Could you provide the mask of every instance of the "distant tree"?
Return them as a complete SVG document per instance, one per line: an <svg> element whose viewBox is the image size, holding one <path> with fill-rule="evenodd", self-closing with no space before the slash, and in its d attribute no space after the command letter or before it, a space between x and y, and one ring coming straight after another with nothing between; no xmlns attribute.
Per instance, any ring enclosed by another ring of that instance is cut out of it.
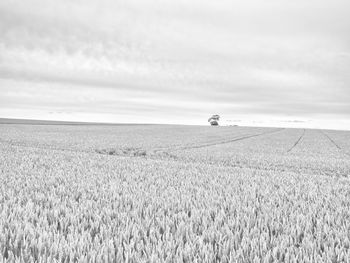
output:
<svg viewBox="0 0 350 263"><path fill-rule="evenodd" d="M220 118L220 116L218 115L212 115L208 120L208 121L210 124L210 125L214 126L218 126L218 122Z"/></svg>

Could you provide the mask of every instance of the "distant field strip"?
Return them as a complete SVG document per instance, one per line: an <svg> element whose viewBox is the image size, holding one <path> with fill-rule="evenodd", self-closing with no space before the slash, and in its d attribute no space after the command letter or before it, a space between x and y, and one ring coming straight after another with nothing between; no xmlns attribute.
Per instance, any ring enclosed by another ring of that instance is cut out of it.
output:
<svg viewBox="0 0 350 263"><path fill-rule="evenodd" d="M303 131L301 135L291 148L287 150L287 153L291 152L300 142L304 136L306 131L304 128Z"/></svg>
<svg viewBox="0 0 350 263"><path fill-rule="evenodd" d="M54 147L50 145L35 145L37 146L31 145L26 145L18 143L14 143L4 140L0 139L0 148L2 147L1 144L9 145L9 146L13 147L17 147L30 149L34 149L49 150L66 152L79 153L93 153L92 151L80 149L65 148L59 147Z"/></svg>

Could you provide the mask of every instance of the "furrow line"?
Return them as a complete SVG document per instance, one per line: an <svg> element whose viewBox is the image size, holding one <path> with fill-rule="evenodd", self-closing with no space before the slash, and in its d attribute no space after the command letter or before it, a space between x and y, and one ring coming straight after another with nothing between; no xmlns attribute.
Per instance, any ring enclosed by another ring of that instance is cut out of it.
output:
<svg viewBox="0 0 350 263"><path fill-rule="evenodd" d="M188 147L184 147L176 149L170 150L173 151L182 150L195 149L208 147L218 145L226 144L251 138L261 136L278 132L284 130L284 128L280 128L282 129L279 129L267 132L256 134L240 137L234 139L222 141L211 143L199 145L192 146Z"/></svg>
<svg viewBox="0 0 350 263"><path fill-rule="evenodd" d="M321 131L322 134L326 137L327 137L330 142L344 154L348 156L350 156L350 153L348 153L341 147L327 134L323 131Z"/></svg>
<svg viewBox="0 0 350 263"><path fill-rule="evenodd" d="M291 148L287 150L287 153L291 152L300 142L304 136L306 131L306 129L303 129L303 131L301 135Z"/></svg>

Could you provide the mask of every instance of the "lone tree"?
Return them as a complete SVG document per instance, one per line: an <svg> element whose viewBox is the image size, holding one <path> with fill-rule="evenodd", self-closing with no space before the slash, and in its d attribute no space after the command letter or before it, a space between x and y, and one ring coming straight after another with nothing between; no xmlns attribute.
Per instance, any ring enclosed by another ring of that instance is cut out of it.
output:
<svg viewBox="0 0 350 263"><path fill-rule="evenodd" d="M211 126L218 126L218 122L220 118L220 116L218 115L214 115L212 116L208 119L208 123L209 122Z"/></svg>

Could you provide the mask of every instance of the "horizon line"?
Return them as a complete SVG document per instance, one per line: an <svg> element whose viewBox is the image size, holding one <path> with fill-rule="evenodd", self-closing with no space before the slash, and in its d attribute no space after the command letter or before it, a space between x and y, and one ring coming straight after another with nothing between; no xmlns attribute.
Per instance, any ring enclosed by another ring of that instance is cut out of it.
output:
<svg viewBox="0 0 350 263"><path fill-rule="evenodd" d="M13 124L22 125L47 125L58 126L62 125L71 126L99 126L97 125L104 126L123 126L154 125L165 125L172 126L170 125L181 126L192 126L211 127L210 125L190 124L184 124L176 123L172 124L166 123L126 123L104 122L97 122L75 121L56 120L48 119L41 119L19 118L14 118L0 117L0 125L9 125ZM275 128L294 129L317 130L327 130L344 131L349 132L350 130L343 129L321 128L294 127L278 126L249 126L243 125L232 124L228 125L220 125L215 127L237 127L268 128Z"/></svg>

